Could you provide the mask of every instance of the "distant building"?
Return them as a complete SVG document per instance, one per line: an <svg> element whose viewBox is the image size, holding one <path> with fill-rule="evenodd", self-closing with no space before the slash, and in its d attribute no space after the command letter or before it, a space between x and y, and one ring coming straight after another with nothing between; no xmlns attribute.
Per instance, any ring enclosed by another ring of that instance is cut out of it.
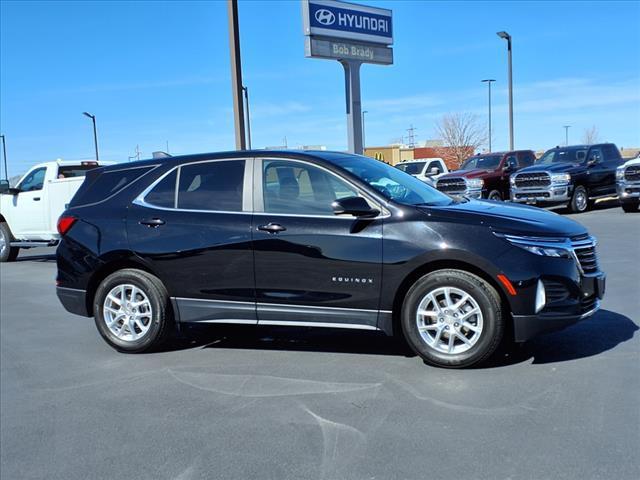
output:
<svg viewBox="0 0 640 480"><path fill-rule="evenodd" d="M426 158L442 158L449 169L458 169L460 164L453 149L450 147L441 146L442 142L437 140L431 140L426 142L429 146L411 148L404 145L392 145L376 147L366 147L364 153L365 155L385 162L391 165L395 165L402 161ZM468 157L474 154L473 148L468 147Z"/></svg>

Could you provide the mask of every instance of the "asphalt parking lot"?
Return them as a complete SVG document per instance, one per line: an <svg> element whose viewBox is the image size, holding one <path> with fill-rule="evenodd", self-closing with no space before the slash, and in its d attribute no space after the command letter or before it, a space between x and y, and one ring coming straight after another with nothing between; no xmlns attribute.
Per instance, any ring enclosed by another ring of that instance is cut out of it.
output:
<svg viewBox="0 0 640 480"><path fill-rule="evenodd" d="M15 263L0 265L0 478L5 479L273 479L433 479L449 478L570 479L640 479L640 261L640 214L624 214L620 208L602 205L598 210L574 217L599 238L600 263L608 276L607 292L600 313L568 330L544 336L502 356L485 367L460 372L429 367L392 340L378 334L346 331L273 328L198 329L191 340L180 340L172 350L142 356L116 353L100 339L92 320L65 313L54 292L55 262L52 249L24 252Z"/></svg>

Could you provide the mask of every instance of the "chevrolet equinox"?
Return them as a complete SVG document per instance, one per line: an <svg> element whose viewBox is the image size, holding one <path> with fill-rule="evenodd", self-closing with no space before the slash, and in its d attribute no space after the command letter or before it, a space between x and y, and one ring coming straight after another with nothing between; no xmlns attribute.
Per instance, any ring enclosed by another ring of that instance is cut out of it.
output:
<svg viewBox="0 0 640 480"><path fill-rule="evenodd" d="M402 334L412 349L429 364L446 367L466 367L486 360L506 336L520 343L538 334L565 327L595 313L604 294L605 278L599 267L595 250L596 242L580 224L539 208L464 198L454 199L399 170L370 158L338 152L248 151L171 157L92 169L57 224L61 238L57 253L57 296L69 312L94 318L99 333L114 348L123 352L145 352L157 347L185 322L349 328Z"/></svg>

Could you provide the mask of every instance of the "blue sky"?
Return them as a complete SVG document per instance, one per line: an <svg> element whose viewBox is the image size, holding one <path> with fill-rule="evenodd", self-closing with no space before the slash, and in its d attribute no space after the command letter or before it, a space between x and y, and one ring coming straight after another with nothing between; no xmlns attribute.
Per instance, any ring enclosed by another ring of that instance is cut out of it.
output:
<svg viewBox="0 0 640 480"><path fill-rule="evenodd" d="M226 6L224 1L204 2L22 2L2 1L0 15L0 130L6 135L11 174L21 173L32 163L61 157L67 159L92 158L93 150L91 122L80 113L86 110L97 115L101 158L125 162L139 144L144 157L167 146L173 154L234 149ZM364 3L394 10L394 66L363 65L361 74L367 145L382 145L401 138L412 123L418 140L435 138L434 122L446 112L474 112L486 121L487 93L482 78L495 78L493 110L494 150L506 148L508 140L506 43L495 35L505 29L514 37L514 62L515 140L518 148L544 149L564 142L564 125L571 125L570 142L579 143L585 129L595 124L602 140L612 141L623 147L640 145L640 2L441 2L369 1ZM346 149L343 72L338 62L304 58L300 3L293 1L241 1L239 6L244 83L250 88L253 147L283 145L322 144L331 149Z"/></svg>

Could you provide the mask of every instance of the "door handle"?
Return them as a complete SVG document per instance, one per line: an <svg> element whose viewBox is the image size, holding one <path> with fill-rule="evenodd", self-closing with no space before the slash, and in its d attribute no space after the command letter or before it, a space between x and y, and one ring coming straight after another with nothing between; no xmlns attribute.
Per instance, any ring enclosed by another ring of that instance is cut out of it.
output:
<svg viewBox="0 0 640 480"><path fill-rule="evenodd" d="M40 201L41 199L41 197L34 197L33 200L36 201Z"/></svg>
<svg viewBox="0 0 640 480"><path fill-rule="evenodd" d="M166 223L164 220L157 218L153 218L151 219L146 219L142 220L139 222L141 225L145 225L150 227L154 227L154 228L165 224Z"/></svg>
<svg viewBox="0 0 640 480"><path fill-rule="evenodd" d="M269 233L278 233L286 230L287 229L283 226L279 224L275 223L270 223L265 225L261 225L256 228L261 231L265 231Z"/></svg>

